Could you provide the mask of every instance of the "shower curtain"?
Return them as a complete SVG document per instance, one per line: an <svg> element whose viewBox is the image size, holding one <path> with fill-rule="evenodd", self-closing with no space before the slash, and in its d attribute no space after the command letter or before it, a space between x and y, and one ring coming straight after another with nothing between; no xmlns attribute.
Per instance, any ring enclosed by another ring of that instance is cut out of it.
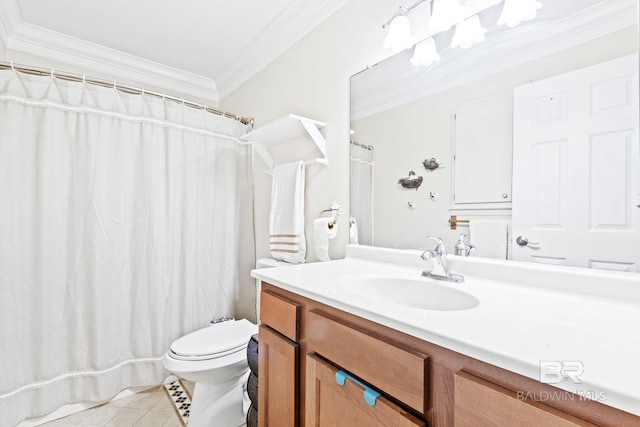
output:
<svg viewBox="0 0 640 427"><path fill-rule="evenodd" d="M350 215L356 220L358 233L358 243L365 245L372 245L373 241L373 213L372 209L373 201L373 148L369 149L358 144L351 143L350 148Z"/></svg>
<svg viewBox="0 0 640 427"><path fill-rule="evenodd" d="M254 262L250 149L236 138L247 130L241 123L155 97L129 94L110 88L6 71L0 75L0 426L11 426L26 418L44 415L65 404L82 401L103 401L129 387L161 384L167 374L161 362L164 353L175 338L204 326L214 317L233 314L252 284L249 272Z"/></svg>

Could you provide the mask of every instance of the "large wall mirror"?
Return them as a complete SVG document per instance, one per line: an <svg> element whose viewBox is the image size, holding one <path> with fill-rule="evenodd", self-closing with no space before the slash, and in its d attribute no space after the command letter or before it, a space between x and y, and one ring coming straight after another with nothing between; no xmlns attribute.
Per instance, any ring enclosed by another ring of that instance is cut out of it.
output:
<svg viewBox="0 0 640 427"><path fill-rule="evenodd" d="M496 25L502 4L495 5L481 13L480 20L487 30L485 41L467 49L449 48L453 29L435 36L441 60L428 67L411 65L412 49L401 52L351 77L351 151L350 210L358 231L351 236L352 243L394 248L424 248L432 246L425 236L442 236L450 253L462 233L467 234L467 242L480 246L476 255L554 264L640 272L640 188L638 132L638 12L636 0L547 0L535 19L511 28ZM452 214L460 221L454 231L451 226ZM497 253L488 250L488 246L499 247ZM494 231L506 225L505 233Z"/></svg>

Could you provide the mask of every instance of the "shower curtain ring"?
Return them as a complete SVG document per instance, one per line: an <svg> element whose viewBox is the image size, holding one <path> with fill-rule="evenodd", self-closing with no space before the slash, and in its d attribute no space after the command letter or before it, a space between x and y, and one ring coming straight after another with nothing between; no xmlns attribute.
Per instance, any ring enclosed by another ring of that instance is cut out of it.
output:
<svg viewBox="0 0 640 427"><path fill-rule="evenodd" d="M53 67L51 70L50 76L53 80L55 77L55 75Z"/></svg>
<svg viewBox="0 0 640 427"><path fill-rule="evenodd" d="M82 81L83 85L86 85L86 76L84 73L82 76Z"/></svg>
<svg viewBox="0 0 640 427"><path fill-rule="evenodd" d="M14 65L13 61L10 61L10 64L12 71L16 72L14 71L16 71Z"/></svg>

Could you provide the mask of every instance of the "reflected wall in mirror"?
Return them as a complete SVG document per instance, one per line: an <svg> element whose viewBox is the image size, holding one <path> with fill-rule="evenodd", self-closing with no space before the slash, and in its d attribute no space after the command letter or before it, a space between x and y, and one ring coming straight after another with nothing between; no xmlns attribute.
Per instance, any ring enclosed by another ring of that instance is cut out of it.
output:
<svg viewBox="0 0 640 427"><path fill-rule="evenodd" d="M449 48L452 30L435 37L442 60L427 68L411 66L412 49L399 53L351 77L351 160L350 207L358 229L357 243L386 247L422 249L429 245L426 235L442 236L450 253L462 232L479 248L475 255L556 264L639 272L640 258L638 173L638 96L637 55L638 45L636 0L546 0L535 19L513 28L493 26L501 9L501 3L483 12L480 18L487 30L485 41L466 50ZM599 122L620 122L617 129L601 128L574 114L574 93L566 85L590 74L584 70L594 70L593 83L585 82L580 89L585 97L577 102L588 115L607 110L607 118ZM397 183L409 170L424 178L419 189L405 189ZM610 62L619 71L618 59L631 68L614 77L601 77L599 64ZM452 230L449 221L451 214L468 221ZM441 166L429 171L421 163L434 157ZM538 135L540 128L554 128L561 133ZM576 148L567 143L579 138L584 144ZM523 161L520 154L523 150L531 155ZM574 233L577 226L586 238ZM593 237L606 235L603 243ZM595 248L603 248L605 253L596 253ZM570 134L587 129L583 135ZM566 86L552 87L559 81Z"/></svg>

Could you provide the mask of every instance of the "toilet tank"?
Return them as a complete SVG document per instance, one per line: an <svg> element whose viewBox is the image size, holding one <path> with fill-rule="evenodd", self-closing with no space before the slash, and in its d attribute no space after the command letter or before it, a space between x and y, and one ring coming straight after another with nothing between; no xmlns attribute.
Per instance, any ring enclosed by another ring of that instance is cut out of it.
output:
<svg viewBox="0 0 640 427"><path fill-rule="evenodd" d="M284 261L276 260L272 258L261 258L256 261L256 269L268 268L295 265ZM261 289L260 280L256 279L256 315L258 324L260 324L260 293Z"/></svg>

